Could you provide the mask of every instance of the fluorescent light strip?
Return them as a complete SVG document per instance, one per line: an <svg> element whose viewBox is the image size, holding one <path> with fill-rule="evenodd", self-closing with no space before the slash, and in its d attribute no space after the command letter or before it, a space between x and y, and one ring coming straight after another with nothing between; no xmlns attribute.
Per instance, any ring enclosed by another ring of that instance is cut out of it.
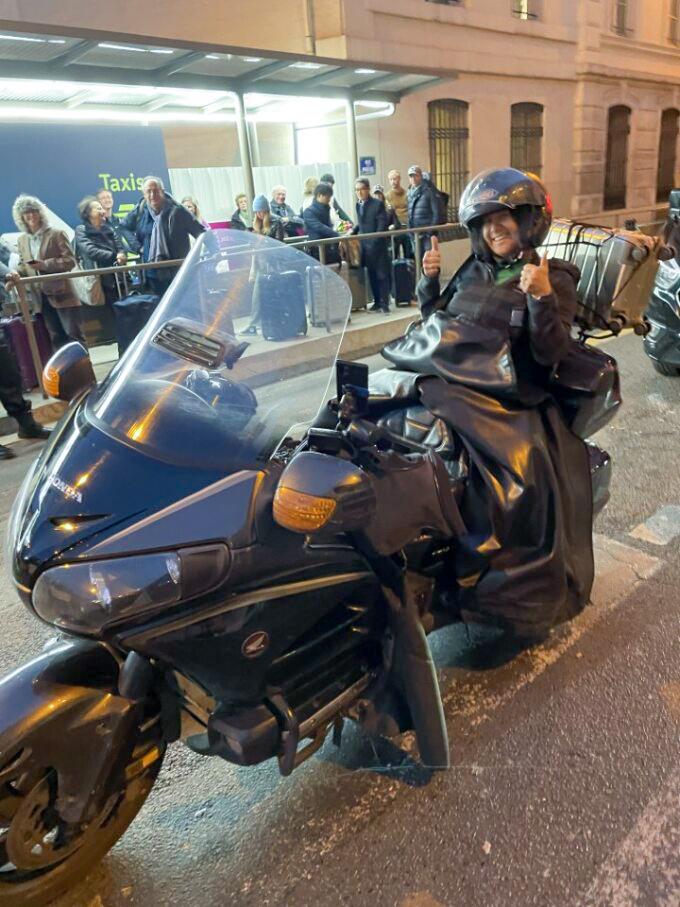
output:
<svg viewBox="0 0 680 907"><path fill-rule="evenodd" d="M99 43L98 47L103 49L122 50L120 51L134 52L145 53L148 51L146 49L138 47L124 45L109 43Z"/></svg>
<svg viewBox="0 0 680 907"><path fill-rule="evenodd" d="M40 38L23 36L5 35L0 35L0 40L15 41L23 42L28 43L46 43L46 39Z"/></svg>
<svg viewBox="0 0 680 907"><path fill-rule="evenodd" d="M353 71L357 74L374 74L378 71L377 70L369 68L358 68Z"/></svg>
<svg viewBox="0 0 680 907"><path fill-rule="evenodd" d="M164 124L171 125L175 123L208 124L231 123L235 122L235 114L205 114L200 112L182 111L165 112L161 111L99 110L76 108L72 109L0 105L0 121L17 120L50 121L107 122L137 124Z"/></svg>

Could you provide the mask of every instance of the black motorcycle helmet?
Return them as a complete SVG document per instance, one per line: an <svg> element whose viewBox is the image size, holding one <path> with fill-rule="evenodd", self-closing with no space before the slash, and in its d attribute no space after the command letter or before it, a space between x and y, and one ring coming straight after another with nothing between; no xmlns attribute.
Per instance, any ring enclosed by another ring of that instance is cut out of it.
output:
<svg viewBox="0 0 680 907"><path fill-rule="evenodd" d="M459 202L459 220L470 233L473 251L478 257L487 258L492 256L482 237L483 216L502 210L510 211L518 224L522 249L535 248L541 244L548 232L552 219L552 207L550 198L540 180L534 175L512 168L487 169L475 176L464 189Z"/></svg>

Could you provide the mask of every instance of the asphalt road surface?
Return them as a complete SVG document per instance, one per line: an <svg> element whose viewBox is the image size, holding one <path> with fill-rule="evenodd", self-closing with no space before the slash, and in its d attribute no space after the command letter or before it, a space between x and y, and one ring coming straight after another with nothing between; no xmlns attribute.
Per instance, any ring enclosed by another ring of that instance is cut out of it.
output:
<svg viewBox="0 0 680 907"><path fill-rule="evenodd" d="M545 644L518 655L492 635L452 627L431 638L440 675L451 745L452 769L430 777L409 759L410 737L379 754L354 728L347 728L339 751L330 742L288 779L280 778L275 764L240 770L217 760L204 760L177 744L169 752L156 789L124 838L84 883L57 904L84 907L255 905L375 905L379 907L563 907L679 907L680 899L680 479L677 450L680 439L680 382L655 375L636 338L631 335L607 345L620 361L626 405L620 416L597 438L614 456L613 498L596 525L597 577L592 606ZM0 603L0 663L4 673L40 651L50 633L20 607L3 575ZM0 464L0 514L3 520L36 447L18 442L19 460Z"/></svg>

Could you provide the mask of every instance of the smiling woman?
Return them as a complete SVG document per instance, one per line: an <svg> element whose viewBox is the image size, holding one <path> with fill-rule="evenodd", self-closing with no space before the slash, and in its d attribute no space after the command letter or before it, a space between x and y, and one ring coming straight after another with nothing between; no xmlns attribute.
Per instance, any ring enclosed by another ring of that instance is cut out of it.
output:
<svg viewBox="0 0 680 907"><path fill-rule="evenodd" d="M550 201L541 182L523 171L507 168L481 172L469 182L460 199L460 218L470 234L473 254L440 293L438 243L424 257L418 296L425 319L419 350L412 334L387 348L394 364L446 380L423 382L421 398L426 408L456 429L470 458L470 476L460 510L468 532L459 540L454 571L459 583L457 603L465 620L497 623L530 638L579 613L588 599L593 578L591 530L592 501L586 445L570 431L549 392L549 376L570 350L570 329L576 310L576 269L564 261L540 259L535 250L544 240L551 222Z"/></svg>

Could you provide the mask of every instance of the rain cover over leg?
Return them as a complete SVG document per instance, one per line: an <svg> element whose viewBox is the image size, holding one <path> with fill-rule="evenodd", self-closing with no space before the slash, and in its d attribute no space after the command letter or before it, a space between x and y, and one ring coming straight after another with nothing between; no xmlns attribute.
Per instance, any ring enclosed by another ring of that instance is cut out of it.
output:
<svg viewBox="0 0 680 907"><path fill-rule="evenodd" d="M539 634L579 613L588 601L594 577L592 541L592 494L586 445L568 429L556 405L549 399L532 407L499 399L465 386L430 377L421 383L421 399L426 408L455 428L470 456L470 474L459 509L469 533L458 540L455 575L460 595L459 604L465 619L494 622L525 635Z"/></svg>

